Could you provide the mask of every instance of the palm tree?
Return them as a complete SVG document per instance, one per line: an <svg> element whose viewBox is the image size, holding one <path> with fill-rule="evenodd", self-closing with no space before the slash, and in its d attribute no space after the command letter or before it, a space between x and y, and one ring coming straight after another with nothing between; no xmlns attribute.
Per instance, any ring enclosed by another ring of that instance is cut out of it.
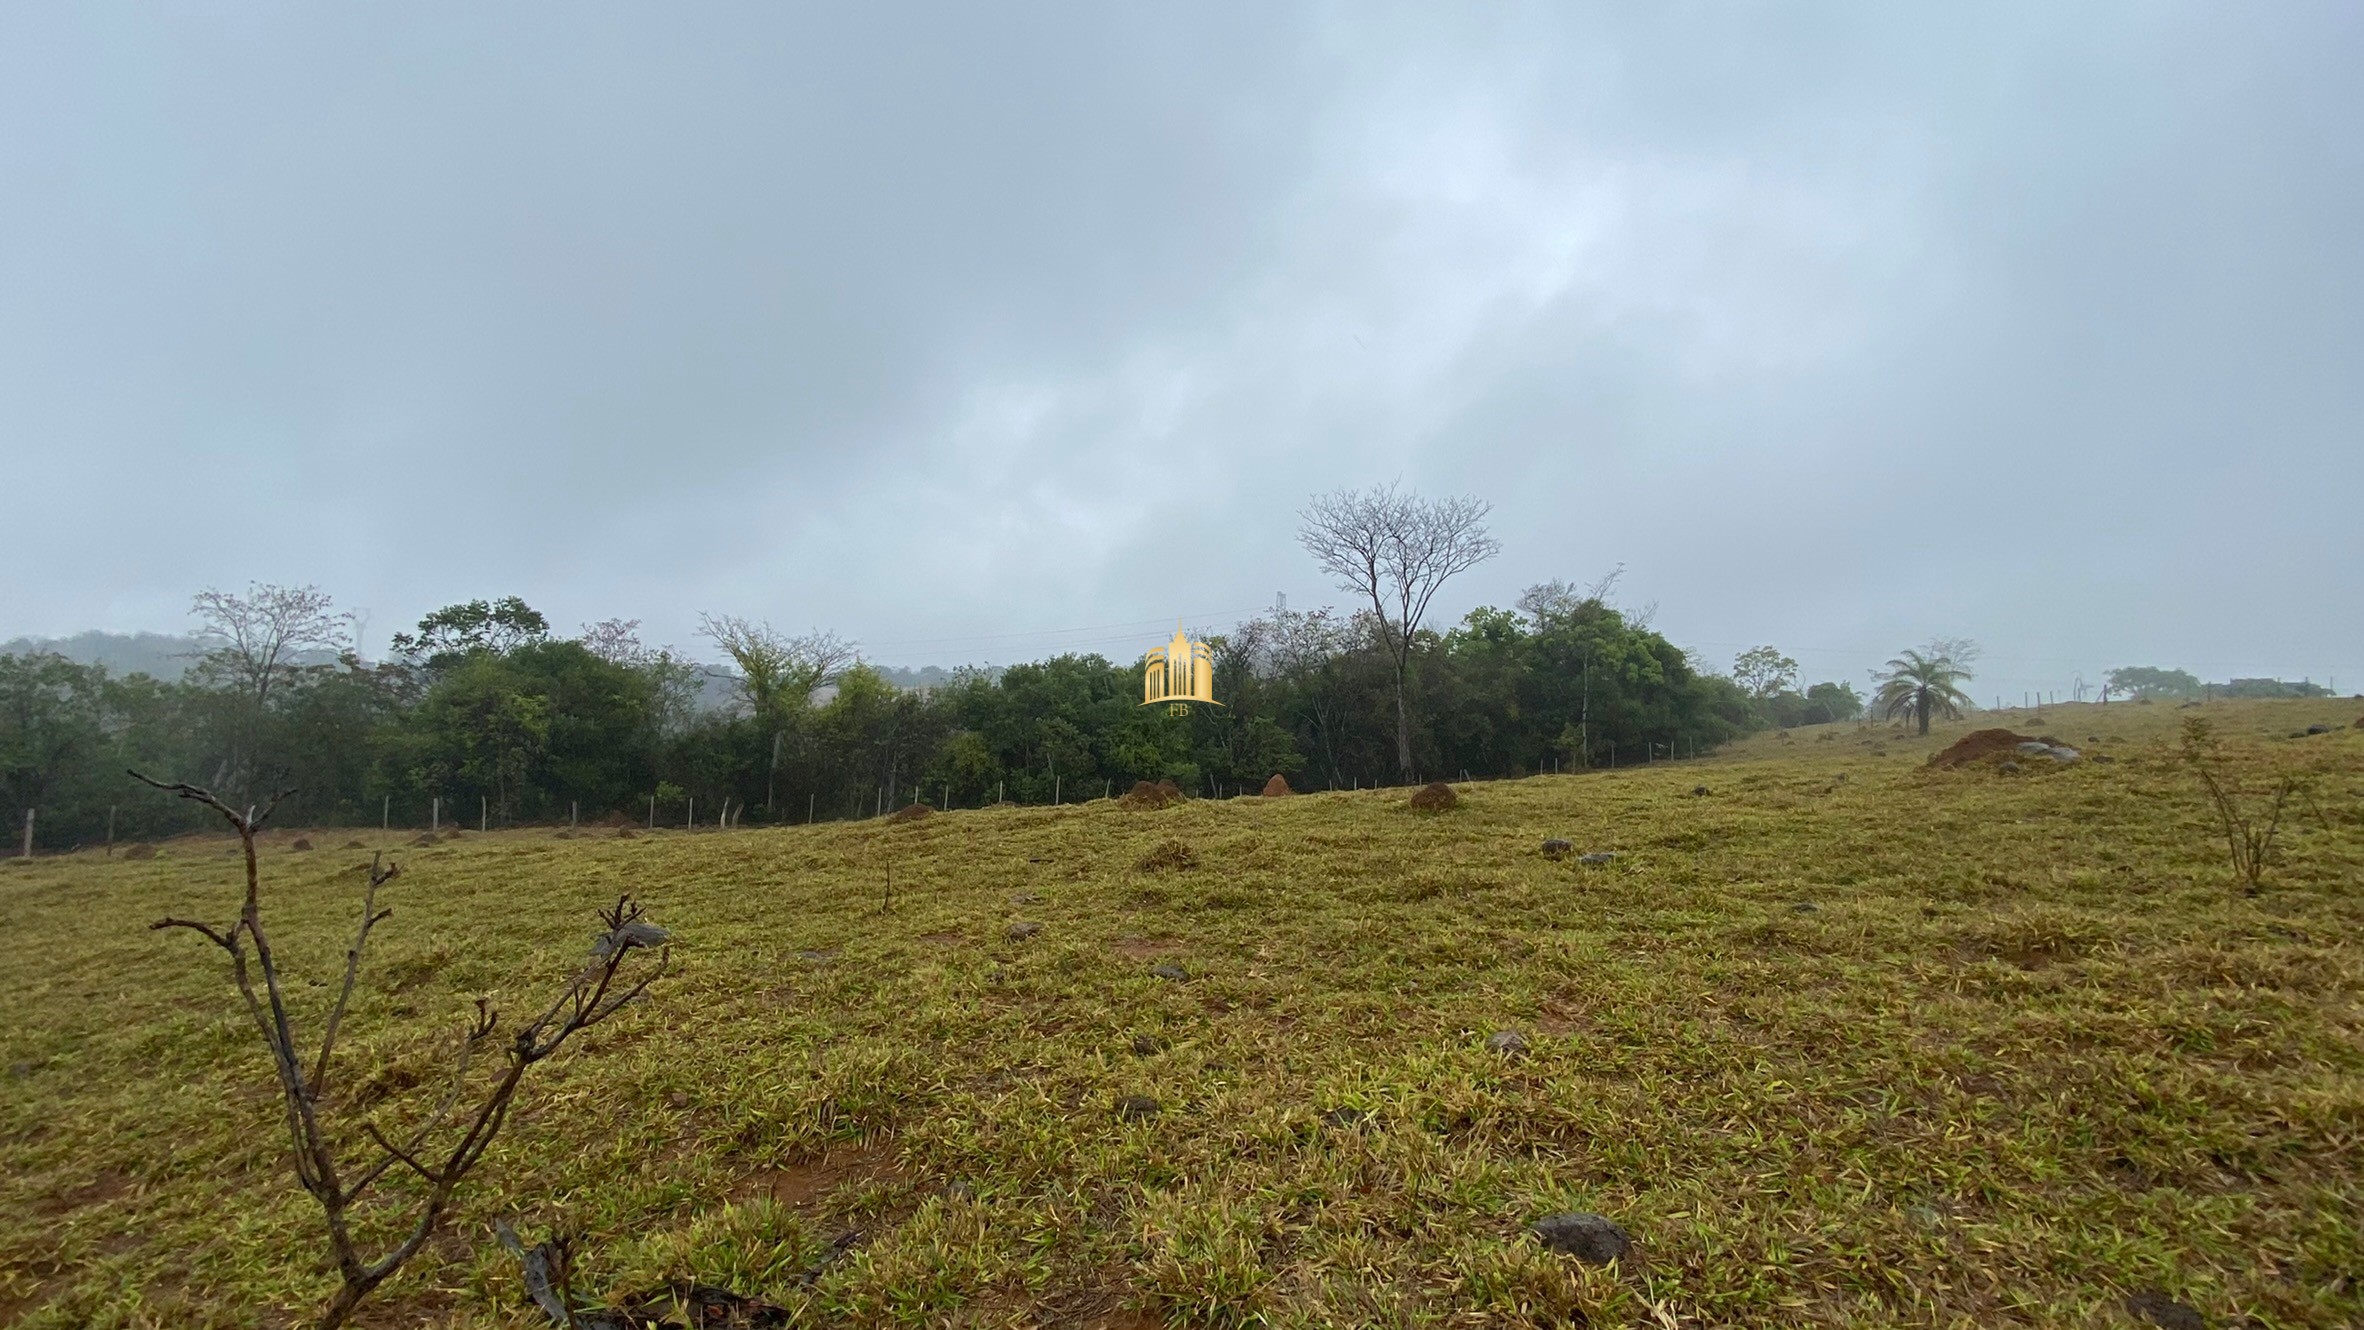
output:
<svg viewBox="0 0 2364 1330"><path fill-rule="evenodd" d="M1957 685L1971 678L1966 651L1946 649L1942 644L1932 644L1927 651L1907 650L1887 664L1888 673L1881 680L1872 705L1883 719L1916 716L1919 735L1927 736L1933 712L1955 720L1974 703Z"/></svg>

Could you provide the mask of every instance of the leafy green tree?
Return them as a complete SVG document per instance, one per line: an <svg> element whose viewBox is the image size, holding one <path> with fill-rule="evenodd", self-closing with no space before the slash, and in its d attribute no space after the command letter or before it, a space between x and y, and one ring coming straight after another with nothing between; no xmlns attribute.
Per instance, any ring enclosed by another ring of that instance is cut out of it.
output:
<svg viewBox="0 0 2364 1330"><path fill-rule="evenodd" d="M2152 667L2123 667L2108 671L2105 677L2105 695L2138 700L2178 700L2202 695L2203 685L2198 678L2185 671Z"/></svg>
<svg viewBox="0 0 2364 1330"><path fill-rule="evenodd" d="M1763 700L1795 686L1799 669L1798 663L1771 646L1758 646L1742 652L1736 657L1732 674L1734 681L1752 698Z"/></svg>
<svg viewBox="0 0 2364 1330"><path fill-rule="evenodd" d="M491 602L481 599L444 607L422 618L415 633L396 633L392 639L393 651L437 674L453 667L465 658L481 654L503 655L531 643L547 640L552 633L547 619L515 595Z"/></svg>
<svg viewBox="0 0 2364 1330"><path fill-rule="evenodd" d="M1967 667L1965 644L1938 641L1921 650L1908 650L1890 661L1872 702L1876 712L1882 719L1915 718L1920 735L1928 735L1933 714L1956 720L1975 705L1959 685L1974 676Z"/></svg>

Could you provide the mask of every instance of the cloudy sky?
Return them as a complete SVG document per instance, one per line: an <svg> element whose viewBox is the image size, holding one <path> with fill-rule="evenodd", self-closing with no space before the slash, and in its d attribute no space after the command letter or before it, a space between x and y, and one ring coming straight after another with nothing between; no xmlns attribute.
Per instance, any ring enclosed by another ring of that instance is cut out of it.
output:
<svg viewBox="0 0 2364 1330"><path fill-rule="evenodd" d="M2138 664L2364 680L2364 5L2145 3L2121 6L1187 6L13 5L0 23L0 634L180 628L198 587L313 581L369 615L369 645L447 601L519 593L560 624L639 617L650 640L692 645L701 610L839 630L886 664L1019 660L1070 646L1130 657L1179 616L1217 628L1286 594L1296 607L1341 601L1294 543L1295 513L1315 491L1382 482L1489 499L1502 556L1447 590L1444 615L1625 564L1621 595L1714 665L1761 641L1842 679L1937 633L1985 643L1982 699Z"/></svg>

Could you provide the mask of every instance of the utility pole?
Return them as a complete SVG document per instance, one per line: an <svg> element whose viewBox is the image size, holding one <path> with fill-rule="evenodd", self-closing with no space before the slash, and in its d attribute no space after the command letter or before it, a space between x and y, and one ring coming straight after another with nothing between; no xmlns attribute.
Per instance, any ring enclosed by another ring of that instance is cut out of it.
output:
<svg viewBox="0 0 2364 1330"><path fill-rule="evenodd" d="M35 825L35 809L27 808L24 815L22 848L20 857L28 859L32 857Z"/></svg>
<svg viewBox="0 0 2364 1330"><path fill-rule="evenodd" d="M433 796L431 806L431 833L439 833L440 823L440 796Z"/></svg>

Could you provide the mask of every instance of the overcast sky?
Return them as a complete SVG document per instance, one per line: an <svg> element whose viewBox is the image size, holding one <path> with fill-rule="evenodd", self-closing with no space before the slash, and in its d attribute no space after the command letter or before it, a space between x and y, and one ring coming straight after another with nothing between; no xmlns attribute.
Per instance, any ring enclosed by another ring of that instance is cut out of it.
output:
<svg viewBox="0 0 2364 1330"><path fill-rule="evenodd" d="M1380 482L1489 499L1503 553L1440 598L1442 617L1625 564L1621 595L1712 665L1766 641L1841 679L1939 633L1983 642L1982 701L2133 663L2364 682L2364 5L2117 6L1187 6L7 5L0 25L0 634L180 628L200 586L312 581L369 615L368 646L447 601L518 593L563 627L616 615L688 647L701 610L839 630L885 664L1013 661L1072 646L1129 659L1184 617L1216 629L1286 593L1295 608L1342 601L1294 542L1295 513L1314 491Z"/></svg>

